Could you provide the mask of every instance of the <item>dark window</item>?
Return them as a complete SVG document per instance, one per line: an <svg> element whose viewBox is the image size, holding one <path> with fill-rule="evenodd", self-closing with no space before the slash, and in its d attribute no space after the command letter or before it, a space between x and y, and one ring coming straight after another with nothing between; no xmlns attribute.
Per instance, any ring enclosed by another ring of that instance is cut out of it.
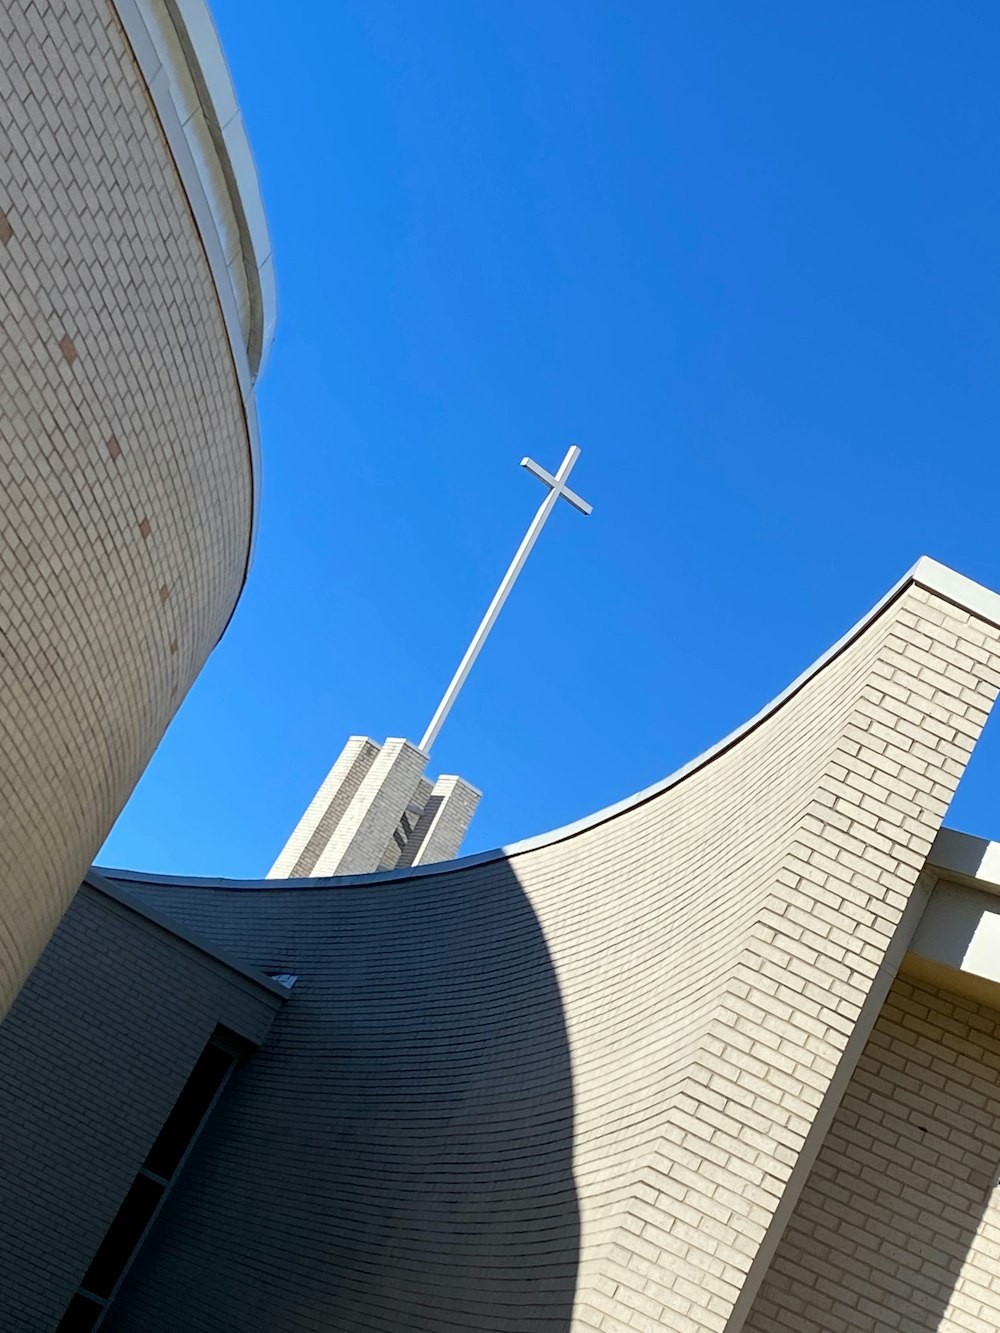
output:
<svg viewBox="0 0 1000 1333"><path fill-rule="evenodd" d="M238 1039L218 1028L204 1049L97 1250L78 1291L72 1299L55 1333L91 1333L98 1325L128 1265L147 1232L172 1181L219 1094L242 1049Z"/></svg>
<svg viewBox="0 0 1000 1333"><path fill-rule="evenodd" d="M153 1146L144 1165L153 1174L168 1179L173 1175L226 1077L233 1062L233 1054L211 1042L204 1050Z"/></svg>
<svg viewBox="0 0 1000 1333"><path fill-rule="evenodd" d="M124 1267L153 1216L164 1192L165 1184L140 1172L134 1181L107 1232L81 1284L87 1293L108 1299Z"/></svg>
<svg viewBox="0 0 1000 1333"><path fill-rule="evenodd" d="M79 1294L74 1296L59 1326L58 1333L91 1333L104 1310L104 1304Z"/></svg>

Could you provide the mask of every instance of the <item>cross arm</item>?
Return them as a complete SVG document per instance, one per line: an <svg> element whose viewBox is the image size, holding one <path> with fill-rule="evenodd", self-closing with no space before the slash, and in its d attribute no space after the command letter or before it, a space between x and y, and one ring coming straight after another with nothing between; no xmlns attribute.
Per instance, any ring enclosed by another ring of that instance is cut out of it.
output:
<svg viewBox="0 0 1000 1333"><path fill-rule="evenodd" d="M548 486L563 496L576 508L585 515L590 515L592 511L592 506L581 498L571 489L535 462L529 456L521 459L521 465Z"/></svg>

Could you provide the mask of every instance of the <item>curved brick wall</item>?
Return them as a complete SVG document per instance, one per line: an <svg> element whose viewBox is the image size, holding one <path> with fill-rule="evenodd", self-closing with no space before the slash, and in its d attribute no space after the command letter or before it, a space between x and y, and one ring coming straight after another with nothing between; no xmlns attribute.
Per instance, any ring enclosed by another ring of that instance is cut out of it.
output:
<svg viewBox="0 0 1000 1333"><path fill-rule="evenodd" d="M421 874L249 885L132 883L133 892L251 964L301 978L274 1030L214 1119L104 1328L260 1331L538 1330L728 1330L739 1329L892 978L915 913L905 913L934 834L997 690L999 600L977 589L972 613L912 577L830 659L738 739L632 805L546 841Z"/></svg>
<svg viewBox="0 0 1000 1333"><path fill-rule="evenodd" d="M0 570L0 1015L38 955L235 604L245 574L252 517L252 486L246 418L212 276L177 171L130 49L108 0L11 0L0 7L0 328L0 521L4 531Z"/></svg>

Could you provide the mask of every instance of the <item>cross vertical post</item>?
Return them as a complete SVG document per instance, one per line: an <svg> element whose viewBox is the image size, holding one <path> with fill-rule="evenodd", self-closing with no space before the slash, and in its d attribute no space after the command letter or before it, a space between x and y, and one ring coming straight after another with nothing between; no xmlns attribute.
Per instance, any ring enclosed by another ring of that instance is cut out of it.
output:
<svg viewBox="0 0 1000 1333"><path fill-rule="evenodd" d="M585 515L592 513L592 507L568 487L567 481L581 450L574 444L568 450L557 473L553 476L529 458L523 458L520 463L549 488L486 612L420 743L419 749L425 754L429 753L494 624L558 499L562 497Z"/></svg>

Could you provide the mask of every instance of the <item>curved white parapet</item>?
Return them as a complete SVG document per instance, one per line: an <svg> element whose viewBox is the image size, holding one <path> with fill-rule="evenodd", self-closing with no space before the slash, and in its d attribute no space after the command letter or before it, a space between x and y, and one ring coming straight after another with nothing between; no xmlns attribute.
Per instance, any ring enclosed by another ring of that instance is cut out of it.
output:
<svg viewBox="0 0 1000 1333"><path fill-rule="evenodd" d="M224 305L233 305L251 379L255 381L273 339L276 315L276 294L271 243L255 164L222 48L206 0L114 0L161 119L198 220Z"/></svg>
<svg viewBox="0 0 1000 1333"><path fill-rule="evenodd" d="M222 48L206 0L112 0L150 94L194 215L212 272L230 342L246 413L254 488L254 516L250 556L252 561L259 507L260 477L259 432L253 390L273 340L276 318L276 287L271 243L255 164Z"/></svg>

